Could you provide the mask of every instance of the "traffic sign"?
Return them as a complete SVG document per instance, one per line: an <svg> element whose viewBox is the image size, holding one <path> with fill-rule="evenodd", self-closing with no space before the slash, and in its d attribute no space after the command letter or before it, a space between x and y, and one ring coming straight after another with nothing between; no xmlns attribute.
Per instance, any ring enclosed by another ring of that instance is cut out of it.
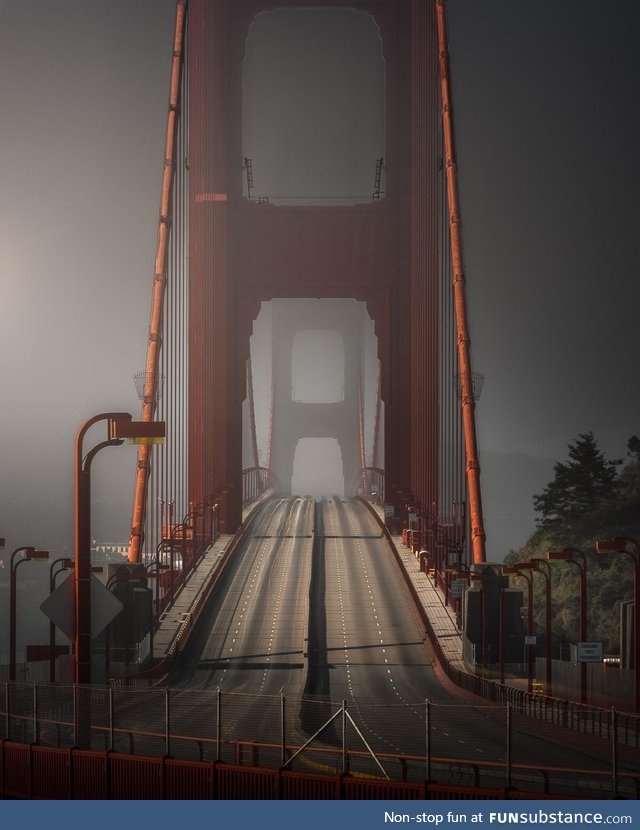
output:
<svg viewBox="0 0 640 830"><path fill-rule="evenodd" d="M603 662L603 642L577 642L577 662Z"/></svg>
<svg viewBox="0 0 640 830"><path fill-rule="evenodd" d="M459 598L463 596L464 591L467 586L467 582L466 579L457 579L451 581L451 594L452 598Z"/></svg>
<svg viewBox="0 0 640 830"><path fill-rule="evenodd" d="M39 606L43 612L69 639L73 640L75 636L75 581L73 575L62 582L60 586ZM118 598L103 586L97 578L91 576L91 634L93 639L99 635L124 607Z"/></svg>

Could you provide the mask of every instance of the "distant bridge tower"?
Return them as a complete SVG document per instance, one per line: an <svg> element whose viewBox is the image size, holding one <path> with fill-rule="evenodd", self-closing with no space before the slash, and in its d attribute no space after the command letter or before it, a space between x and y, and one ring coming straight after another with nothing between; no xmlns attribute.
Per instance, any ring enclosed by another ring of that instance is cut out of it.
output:
<svg viewBox="0 0 640 830"><path fill-rule="evenodd" d="M269 456L271 470L285 492L290 492L295 452L300 440L307 438L331 438L337 440L341 453L346 492L360 470L360 419L359 392L362 382L363 322L363 309L360 303L331 300L310 301L274 301L272 331L273 355L272 422ZM292 382L294 349L297 334L315 330L329 332L341 342L344 355L342 389L336 389L331 401L301 400Z"/></svg>

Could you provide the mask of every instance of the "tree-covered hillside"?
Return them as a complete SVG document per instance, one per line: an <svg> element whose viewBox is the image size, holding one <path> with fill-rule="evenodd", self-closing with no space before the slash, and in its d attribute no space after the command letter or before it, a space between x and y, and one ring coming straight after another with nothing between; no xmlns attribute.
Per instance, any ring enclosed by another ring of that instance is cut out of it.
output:
<svg viewBox="0 0 640 830"><path fill-rule="evenodd" d="M571 548L583 551L587 557L587 636L589 640L603 641L605 654L619 654L620 603L632 599L632 563L626 554L596 554L596 540L617 537L628 537L640 541L640 440L635 436L629 440L626 460L607 460L599 449L593 433L579 435L569 447L568 460L554 465L554 477L541 494L534 496L535 510L540 513L537 530L519 550L510 552L504 563L510 565L535 558L546 559L547 552ZM579 622L579 589L578 568L564 562L552 562L550 568L552 575L552 603L554 638L574 643L578 640ZM545 623L544 578L534 574L534 611L536 632L542 632ZM513 587L526 588L523 577L511 577Z"/></svg>

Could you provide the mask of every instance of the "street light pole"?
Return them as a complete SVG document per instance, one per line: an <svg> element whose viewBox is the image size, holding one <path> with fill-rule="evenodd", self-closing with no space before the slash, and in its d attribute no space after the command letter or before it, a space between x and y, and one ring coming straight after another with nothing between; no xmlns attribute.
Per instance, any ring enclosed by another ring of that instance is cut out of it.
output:
<svg viewBox="0 0 640 830"><path fill-rule="evenodd" d="M104 667L105 675L105 683L109 683L111 639L110 634L112 625L115 621L114 617L106 627L105 632L105 663ZM110 590L115 582L124 582L128 583L130 579L130 573L124 569L120 569L107 580L105 586L106 590ZM127 604L128 602L128 594L127 596Z"/></svg>
<svg viewBox="0 0 640 830"><path fill-rule="evenodd" d="M639 606L640 598L640 545L635 539L628 537L615 537L609 540L601 540L596 542L596 549L598 553L604 553L615 552L625 554L632 560L634 568L633 587L633 607L634 629L633 655L634 667L634 691L636 712L640 712L640 610ZM635 549L634 554L627 549L627 543L633 545Z"/></svg>
<svg viewBox="0 0 640 830"><path fill-rule="evenodd" d="M62 557L56 559L51 563L50 568L49 590L51 595L55 589L55 581L58 574L66 570L73 568L73 561L69 558ZM56 657L55 653L56 641L56 624L50 619L49 628L49 650L50 682L55 684L55 677ZM58 564L62 565L54 574L54 568Z"/></svg>
<svg viewBox="0 0 640 830"><path fill-rule="evenodd" d="M549 551L546 558L551 561L564 561L577 567L579 572L579 606L580 610L579 617L579 637L581 642L587 642L587 607L586 603L587 593L587 566L585 553L574 548L566 548L561 551ZM587 667L585 661L580 661L580 687L581 703L586 704L587 700ZM574 557L581 557L579 561Z"/></svg>
<svg viewBox="0 0 640 830"><path fill-rule="evenodd" d="M103 447L120 445L127 438L149 443L164 436L165 428L164 422L133 422L131 414L120 412L100 413L86 421L78 431L75 444L75 507L74 511L75 541L75 682L79 684L91 683L91 554L90 475L92 459ZM85 456L83 452L83 442L87 432L92 426L101 421L108 421L108 438L95 446Z"/></svg>
<svg viewBox="0 0 640 830"><path fill-rule="evenodd" d="M156 603L158 596L158 589L160 578L162 572L168 570L168 566L157 559L144 566L147 578L154 578L156 583ZM156 612L154 614L154 604L152 600L151 607L149 634L150 640L150 658L153 662L153 653L154 631L156 615L159 617L159 610L156 604ZM156 572L151 571L154 567Z"/></svg>
<svg viewBox="0 0 640 830"><path fill-rule="evenodd" d="M24 562L32 560L47 560L49 556L49 552L36 549L30 546L23 546L14 550L10 559L10 666L9 678L11 682L15 681L16 669L16 639L17 617L17 568ZM15 559L20 552L26 554L16 562Z"/></svg>
<svg viewBox="0 0 640 830"><path fill-rule="evenodd" d="M527 597L528 601L527 616L527 632L529 637L534 636L533 621L533 577L529 574L517 564L512 567L502 567L502 574L519 576L526 579L527 585ZM528 690L530 694L533 689L533 671L534 659L533 661L534 649L530 641L526 647Z"/></svg>
<svg viewBox="0 0 640 830"><path fill-rule="evenodd" d="M551 575L549 563L545 560L534 558L528 563L522 563L528 566L531 565L533 571L543 575L545 579L545 608L546 612L545 623L546 651L546 694L552 696L552 662L553 658L552 649L552 617L551 594ZM540 567L545 564L544 570Z"/></svg>
<svg viewBox="0 0 640 830"><path fill-rule="evenodd" d="M504 685L505 681L505 619L504 596L504 587L501 581L498 587L499 587L499 650L500 672L500 683Z"/></svg>

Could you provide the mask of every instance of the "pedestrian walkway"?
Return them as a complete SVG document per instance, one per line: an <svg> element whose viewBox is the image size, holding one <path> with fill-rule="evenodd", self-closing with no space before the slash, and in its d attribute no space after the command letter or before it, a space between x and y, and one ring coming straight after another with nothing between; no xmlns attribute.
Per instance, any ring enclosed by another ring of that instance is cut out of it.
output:
<svg viewBox="0 0 640 830"><path fill-rule="evenodd" d="M189 575L178 591L171 605L161 614L158 628L154 634L153 643L153 659L163 661L171 655L175 643L179 641L190 626L194 607L197 603L198 596L205 592L219 567L224 555L234 537L230 535L222 535L205 552L197 566Z"/></svg>
<svg viewBox="0 0 640 830"><path fill-rule="evenodd" d="M153 644L153 662L161 664L174 656L182 640L195 621L195 616L201 609L201 603L205 599L221 565L234 540L239 536L237 532L235 535L223 534L206 550L195 568L180 587L170 606L161 614L158 627L154 633ZM243 509L243 529L249 517L264 499L260 498Z"/></svg>
<svg viewBox="0 0 640 830"><path fill-rule="evenodd" d="M400 556L402 566L409 580L414 587L433 631L440 644L442 651L451 665L456 669L465 670L462 658L462 635L456 623L456 615L451 606L445 604L444 597L434 584L434 579L420 570L419 562L411 549L406 548L402 543L401 537L391 537L394 545Z"/></svg>
<svg viewBox="0 0 640 830"><path fill-rule="evenodd" d="M462 635L456 624L456 616L454 611L450 606L446 605L442 594L435 585L433 578L421 571L419 562L412 550L403 544L402 537L394 535L390 537L399 557L401 565L409 581L413 586L434 633L439 642L444 656L453 668L466 671L462 657ZM384 517L381 507L370 505L383 525Z"/></svg>

